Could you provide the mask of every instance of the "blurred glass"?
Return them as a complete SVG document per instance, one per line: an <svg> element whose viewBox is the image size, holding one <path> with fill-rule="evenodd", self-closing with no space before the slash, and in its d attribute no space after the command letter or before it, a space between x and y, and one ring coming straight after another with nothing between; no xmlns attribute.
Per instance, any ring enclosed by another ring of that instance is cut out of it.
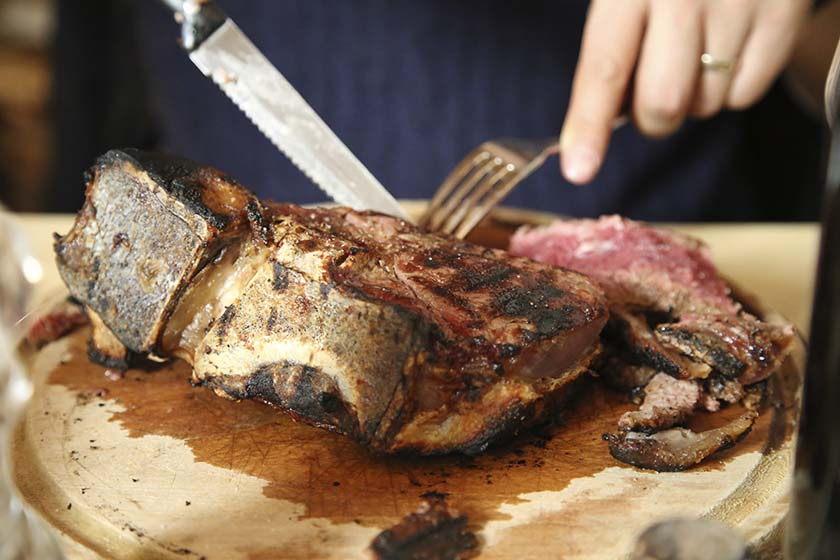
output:
<svg viewBox="0 0 840 560"><path fill-rule="evenodd" d="M11 476L10 446L12 430L19 415L32 392L32 386L15 350L23 337L26 322L24 317L32 287L41 277L42 268L40 264L27 249L24 237L7 212L0 206L0 560L37 559L49 560L64 558L49 530L42 521L26 509L16 494Z"/></svg>

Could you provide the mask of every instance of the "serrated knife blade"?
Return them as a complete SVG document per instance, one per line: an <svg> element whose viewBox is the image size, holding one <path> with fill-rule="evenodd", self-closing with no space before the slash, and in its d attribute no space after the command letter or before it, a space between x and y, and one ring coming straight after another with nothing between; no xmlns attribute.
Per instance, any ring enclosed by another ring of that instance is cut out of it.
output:
<svg viewBox="0 0 840 560"><path fill-rule="evenodd" d="M408 220L408 216L394 198L325 123L295 89L247 37L231 19L227 18L213 2L164 0L176 13L182 24L182 42L194 64L207 76L211 78L266 137L335 202L360 210L373 210Z"/></svg>

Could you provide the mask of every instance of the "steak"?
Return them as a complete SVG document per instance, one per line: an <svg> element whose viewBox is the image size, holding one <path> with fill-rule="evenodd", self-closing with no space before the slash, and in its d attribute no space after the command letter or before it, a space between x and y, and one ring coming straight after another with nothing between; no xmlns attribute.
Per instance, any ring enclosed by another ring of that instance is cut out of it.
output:
<svg viewBox="0 0 840 560"><path fill-rule="evenodd" d="M746 434L756 417L753 411L724 427L697 434L686 429L670 427L687 422L698 408L714 412L722 405L735 404L746 396L744 386L763 381L780 366L788 354L795 336L792 326L765 323L742 309L711 262L707 248L699 241L663 228L653 227L616 216L609 216L594 220L563 220L541 228L521 227L510 240L510 252L583 272L597 280L607 295L611 318L602 336L609 358L599 372L610 385L639 392L644 385L645 398L638 410L626 413L619 419L619 433L604 435L615 458L635 465L662 470L686 469Z"/></svg>
<svg viewBox="0 0 840 560"><path fill-rule="evenodd" d="M607 295L612 318L606 334L629 362L651 367L680 378L706 378L713 370L747 385L765 379L786 357L794 335L792 327L768 324L747 313L731 296L730 290L710 260L707 248L699 241L662 228L656 228L616 216L608 216L595 220L558 221L544 228L520 228L511 239L510 252L540 261L581 271L598 281Z"/></svg>
<svg viewBox="0 0 840 560"><path fill-rule="evenodd" d="M600 351L599 334L607 319L606 301L599 287L583 275L420 230L394 217L342 208L302 208L294 205L261 202L229 176L187 160L129 149L110 151L99 159L88 177L86 202L70 232L55 242L58 268L72 295L84 304L92 319L91 359L126 365L134 356L179 357L193 364L193 381L234 399L257 399L287 411L300 420L350 436L377 452L412 452L426 454L481 451L492 442L546 415Z"/></svg>

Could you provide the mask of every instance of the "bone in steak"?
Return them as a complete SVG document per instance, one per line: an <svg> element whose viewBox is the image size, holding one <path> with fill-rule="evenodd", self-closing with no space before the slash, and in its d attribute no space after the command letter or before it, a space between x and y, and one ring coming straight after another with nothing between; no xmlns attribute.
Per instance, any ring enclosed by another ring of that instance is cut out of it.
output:
<svg viewBox="0 0 840 560"><path fill-rule="evenodd" d="M106 153L91 170L86 202L70 232L55 243L61 277L94 318L91 357L110 363L125 361L135 353L180 357L192 363L194 380L228 397L258 399L286 410L303 421L346 434L379 452L407 451L430 454L454 451L475 452L545 414L547 409L585 371L599 349L599 335L608 315L601 290L585 276L439 235L429 234L390 216L339 208L306 209L289 204L262 203L228 176L189 161L127 149Z"/></svg>

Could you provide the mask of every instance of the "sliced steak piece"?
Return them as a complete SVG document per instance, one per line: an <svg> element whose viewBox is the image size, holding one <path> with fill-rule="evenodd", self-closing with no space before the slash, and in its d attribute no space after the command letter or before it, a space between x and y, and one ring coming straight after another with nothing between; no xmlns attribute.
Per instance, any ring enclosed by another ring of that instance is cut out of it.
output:
<svg viewBox="0 0 840 560"><path fill-rule="evenodd" d="M659 372L650 366L633 364L627 362L622 358L613 354L605 360L601 360L593 366L599 377L603 379L610 387L623 391L634 391L642 389Z"/></svg>
<svg viewBox="0 0 840 560"><path fill-rule="evenodd" d="M685 379L692 378L706 378L710 373L712 368L707 364L687 357L677 349L664 345L658 338L641 315L631 313L621 306L613 306L610 311L610 319L607 328L604 333L606 339L622 352L630 362L651 367L657 371L661 371L673 376Z"/></svg>
<svg viewBox="0 0 840 560"><path fill-rule="evenodd" d="M793 327L767 324L743 312L740 316L712 315L683 315L678 323L661 325L656 328L656 337L665 345L677 349L683 353L707 364L727 378L736 379L744 386L762 380L779 367L786 356L794 337Z"/></svg>
<svg viewBox="0 0 840 560"><path fill-rule="evenodd" d="M610 452L617 460L636 466L661 471L680 471L692 467L717 451L730 447L749 433L758 415L755 411L749 410L725 426L697 433L684 428L674 428L650 434L632 431L615 434L604 434L604 438L608 443Z"/></svg>
<svg viewBox="0 0 840 560"><path fill-rule="evenodd" d="M727 404L734 404L741 401L746 395L743 385L738 381L727 379L718 373L709 377L705 382L707 394L717 402L723 402ZM710 410L717 410L716 406L712 405Z"/></svg>
<svg viewBox="0 0 840 560"><path fill-rule="evenodd" d="M648 433L670 427L685 422L701 404L703 395L700 383L694 380L678 380L664 373L657 373L645 387L645 399L638 410L624 413L618 423L619 430L627 431L634 430Z"/></svg>
<svg viewBox="0 0 840 560"><path fill-rule="evenodd" d="M510 242L510 252L583 272L598 280L606 292L613 320L611 332L619 332L616 342L620 351L630 355L632 361L684 378L705 378L713 370L746 384L757 382L769 375L786 358L793 335L792 328L769 325L744 312L739 304L733 300L726 284L718 275L705 247L701 242L662 228L656 228L615 216L594 220L559 221L544 228L520 228ZM655 336L651 336L651 326L655 326Z"/></svg>
<svg viewBox="0 0 840 560"><path fill-rule="evenodd" d="M475 452L541 416L587 368L599 350L599 334L608 317L604 296L595 284L582 275L438 235L427 234L396 218L342 208L306 209L290 204L262 204L243 188L219 172L191 163L132 151L107 153L94 169L85 206L71 232L56 243L57 263L72 293L97 315L101 333L109 333L129 352L180 357L193 363L193 379L228 397L261 399L307 422L349 435L380 452L408 451L429 454L454 451Z"/></svg>
<svg viewBox="0 0 840 560"><path fill-rule="evenodd" d="M729 287L718 275L705 245L700 241L663 228L657 228L617 216L606 216L596 220L560 220L542 228L522 227L512 237L509 248L512 253L533 258L539 261L580 271L598 280L604 288L611 304L621 304L651 311L655 310L678 316L689 313L715 312L735 315L741 307L731 299Z"/></svg>
<svg viewBox="0 0 840 560"><path fill-rule="evenodd" d="M766 324L745 311L731 296L728 286L718 275L703 243L663 228L657 228L615 216L591 220L559 221L543 228L520 228L510 241L510 252L580 271L598 280L607 295L611 318L602 338L611 357L607 379L633 379L632 373L659 371L645 388L645 399L639 410L626 413L619 421L620 435L606 435L613 456L623 461L660 470L674 470L692 466L750 427L753 419L743 419L719 430L697 434L677 428L651 435L649 433L684 421L698 408L716 412L723 403L732 404L745 398L744 385L760 383L781 365L789 352L794 334L792 327Z"/></svg>

